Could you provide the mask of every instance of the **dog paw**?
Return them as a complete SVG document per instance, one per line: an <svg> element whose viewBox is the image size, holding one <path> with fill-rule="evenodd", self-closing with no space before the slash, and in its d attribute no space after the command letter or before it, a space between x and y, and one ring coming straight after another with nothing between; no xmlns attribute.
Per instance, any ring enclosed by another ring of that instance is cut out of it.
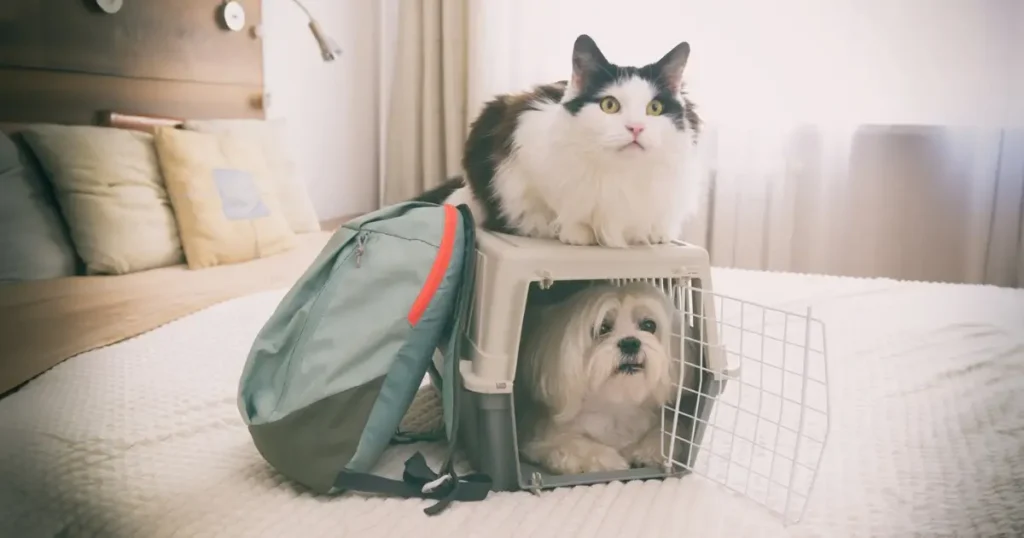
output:
<svg viewBox="0 0 1024 538"><path fill-rule="evenodd" d="M586 246L596 244L596 238L592 228L583 224L575 223L566 225L561 227L558 233L558 240L565 244L576 245L582 245Z"/></svg>
<svg viewBox="0 0 1024 538"><path fill-rule="evenodd" d="M661 431L656 429L646 435L639 441L624 451L629 462L636 467L646 467L661 468L667 463L662 453Z"/></svg>
<svg viewBox="0 0 1024 538"><path fill-rule="evenodd" d="M560 474L575 474L608 471L628 470L630 466L629 462L614 448L584 439L580 439L554 449L545 458L544 465L551 470Z"/></svg>

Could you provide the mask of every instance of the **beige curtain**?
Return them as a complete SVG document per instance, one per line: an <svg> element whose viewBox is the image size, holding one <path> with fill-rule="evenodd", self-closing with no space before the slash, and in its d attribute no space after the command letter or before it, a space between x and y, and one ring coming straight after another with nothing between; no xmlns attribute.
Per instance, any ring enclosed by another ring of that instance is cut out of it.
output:
<svg viewBox="0 0 1024 538"><path fill-rule="evenodd" d="M403 201L439 184L447 177L459 173L462 148L467 131L466 106L467 12L471 0L398 0L397 42L393 57L394 69L390 84L390 97L385 120L382 202L386 205Z"/></svg>
<svg viewBox="0 0 1024 538"><path fill-rule="evenodd" d="M770 133L736 132L730 129L711 130L707 151L712 182L706 214L695 223L687 238L708 248L714 265L755 269L1024 287L1024 129L905 126L864 126L848 130L808 127Z"/></svg>

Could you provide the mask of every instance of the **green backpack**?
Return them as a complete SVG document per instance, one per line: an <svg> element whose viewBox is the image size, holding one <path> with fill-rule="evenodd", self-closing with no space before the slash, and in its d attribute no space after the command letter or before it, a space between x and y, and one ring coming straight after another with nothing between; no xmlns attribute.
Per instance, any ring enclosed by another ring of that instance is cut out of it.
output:
<svg viewBox="0 0 1024 538"><path fill-rule="evenodd" d="M241 376L237 399L238 407L258 451L278 472L320 494L359 491L439 500L425 510L429 514L440 513L452 500L482 501L491 489L491 479L484 475L457 476L452 462L458 431L459 357L474 291L476 250L473 218L467 207L408 202L377 210L339 228L309 268L291 288L255 338ZM434 474L418 451L406 462L403 480L394 480L369 473L391 442L398 442L398 428L429 368L441 381L448 454L439 472ZM435 371L432 359L436 349L444 350L443 372Z"/></svg>

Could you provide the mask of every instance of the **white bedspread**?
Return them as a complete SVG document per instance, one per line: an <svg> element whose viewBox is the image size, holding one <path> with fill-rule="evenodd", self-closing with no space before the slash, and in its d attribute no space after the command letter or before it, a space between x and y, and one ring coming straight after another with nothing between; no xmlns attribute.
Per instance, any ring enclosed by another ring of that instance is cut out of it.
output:
<svg viewBox="0 0 1024 538"><path fill-rule="evenodd" d="M1024 290L716 270L715 286L722 293L796 310L812 305L828 330L832 430L814 493L802 522L785 529L759 507L698 476L642 483L618 483L553 491L537 496L527 493L498 493L481 503L457 504L433 519L421 513L426 501L354 497L318 498L302 494L269 469L253 447L235 406L236 383L251 340L284 292L262 293L221 304L120 344L72 358L0 403L0 532L5 536L264 536L399 537L472 536L500 537L569 536L1024 536ZM386 456L381 471L396 474L411 449L437 456L435 446L397 448Z"/></svg>

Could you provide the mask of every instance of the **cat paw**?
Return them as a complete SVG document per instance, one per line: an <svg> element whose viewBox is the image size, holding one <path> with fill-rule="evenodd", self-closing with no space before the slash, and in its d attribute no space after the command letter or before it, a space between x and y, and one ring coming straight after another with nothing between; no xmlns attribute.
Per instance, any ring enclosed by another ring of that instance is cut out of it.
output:
<svg viewBox="0 0 1024 538"><path fill-rule="evenodd" d="M565 244L576 245L592 245L596 244L596 237L593 231L590 227L583 224L570 224L561 227L558 233L558 240Z"/></svg>
<svg viewBox="0 0 1024 538"><path fill-rule="evenodd" d="M627 248L631 246L631 243L626 239L620 236L621 237L604 237L598 240L598 244L599 244L605 247L614 248Z"/></svg>
<svg viewBox="0 0 1024 538"><path fill-rule="evenodd" d="M554 448L546 454L541 463L550 470L559 474L575 474L608 471L615 471L628 470L630 466L629 462L614 448L585 439L578 439Z"/></svg>
<svg viewBox="0 0 1024 538"><path fill-rule="evenodd" d="M660 429L654 429L633 445L624 450L625 456L632 465L636 467L646 467L661 468L666 464L666 460L662 454L662 434Z"/></svg>
<svg viewBox="0 0 1024 538"><path fill-rule="evenodd" d="M675 238L676 240L675 234L670 233L666 230L654 230L646 238L650 244L664 244L671 243Z"/></svg>
<svg viewBox="0 0 1024 538"><path fill-rule="evenodd" d="M646 235L645 239L651 244L664 244L669 243L680 238L682 234L682 228L680 224L665 222L661 222L654 224Z"/></svg>

